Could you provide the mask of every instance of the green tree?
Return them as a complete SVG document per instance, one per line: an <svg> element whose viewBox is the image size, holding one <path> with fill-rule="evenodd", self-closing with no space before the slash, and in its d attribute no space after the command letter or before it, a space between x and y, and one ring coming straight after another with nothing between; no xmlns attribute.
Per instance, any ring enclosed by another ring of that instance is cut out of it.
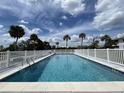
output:
<svg viewBox="0 0 124 93"><path fill-rule="evenodd" d="M44 43L44 49L51 49L50 43L46 41L42 42Z"/></svg>
<svg viewBox="0 0 124 93"><path fill-rule="evenodd" d="M33 50L33 49L37 50L50 49L51 49L51 47L49 43L49 42L46 41L42 42L43 41L39 39L37 35L38 34L33 34L29 37L31 38L27 41L28 43L28 48L27 46L28 50Z"/></svg>
<svg viewBox="0 0 124 93"><path fill-rule="evenodd" d="M83 47L83 41L86 37L86 34L85 33L81 33L80 32L79 37L81 40L81 47Z"/></svg>
<svg viewBox="0 0 124 93"><path fill-rule="evenodd" d="M30 36L30 40L37 41L38 39L38 38L37 34L31 34Z"/></svg>
<svg viewBox="0 0 124 93"><path fill-rule="evenodd" d="M8 48L8 50L13 51L15 51L17 46L16 47L15 43L11 44L10 44Z"/></svg>
<svg viewBox="0 0 124 93"><path fill-rule="evenodd" d="M69 35L65 35L63 38L64 41L66 41L66 49L68 46L68 41L72 39L71 38Z"/></svg>
<svg viewBox="0 0 124 93"><path fill-rule="evenodd" d="M100 41L96 40L89 46L89 48L94 49L95 48L99 48L99 44L98 46L99 42Z"/></svg>
<svg viewBox="0 0 124 93"><path fill-rule="evenodd" d="M22 40L18 45L18 49L21 50L26 50L26 49L28 45L27 41Z"/></svg>
<svg viewBox="0 0 124 93"><path fill-rule="evenodd" d="M25 32L23 28L19 26L14 26L13 24L10 28L9 33L12 38L16 38L16 40L15 44L17 45L18 41L18 39L24 36L25 34Z"/></svg>
<svg viewBox="0 0 124 93"><path fill-rule="evenodd" d="M30 36L29 45L33 47L34 50L37 49L38 43L39 38L38 38L37 34L31 34Z"/></svg>
<svg viewBox="0 0 124 93"><path fill-rule="evenodd" d="M109 35L103 35L105 36L101 37L101 41L105 41L104 48L113 48L113 45L117 45L116 44Z"/></svg>

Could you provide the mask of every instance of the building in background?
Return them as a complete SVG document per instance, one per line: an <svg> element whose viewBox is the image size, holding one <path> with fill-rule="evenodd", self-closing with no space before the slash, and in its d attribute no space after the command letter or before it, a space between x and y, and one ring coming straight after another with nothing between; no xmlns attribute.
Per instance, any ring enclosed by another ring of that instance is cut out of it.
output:
<svg viewBox="0 0 124 93"><path fill-rule="evenodd" d="M124 49L124 37L122 37L120 38L113 39L118 43L118 47L121 49Z"/></svg>

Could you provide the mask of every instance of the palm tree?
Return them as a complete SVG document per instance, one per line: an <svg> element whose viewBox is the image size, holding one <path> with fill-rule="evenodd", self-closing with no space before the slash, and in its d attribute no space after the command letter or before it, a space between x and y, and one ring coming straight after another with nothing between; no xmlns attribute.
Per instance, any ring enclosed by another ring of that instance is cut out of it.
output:
<svg viewBox="0 0 124 93"><path fill-rule="evenodd" d="M105 35L101 37L101 41L103 41L108 42L106 41L111 40L111 37L109 35Z"/></svg>
<svg viewBox="0 0 124 93"><path fill-rule="evenodd" d="M65 35L63 38L64 41L66 41L66 49L68 46L68 41L72 39L71 38L69 35Z"/></svg>
<svg viewBox="0 0 124 93"><path fill-rule="evenodd" d="M59 46L59 42L56 42L57 49Z"/></svg>
<svg viewBox="0 0 124 93"><path fill-rule="evenodd" d="M15 44L17 45L18 41L18 39L24 36L25 34L24 29L21 27L20 26L16 26L12 25L10 28L9 33L11 37L16 38L16 40Z"/></svg>
<svg viewBox="0 0 124 93"><path fill-rule="evenodd" d="M83 41L86 37L86 34L85 33L81 33L80 35L79 33L79 38L81 38L81 47L83 47Z"/></svg>
<svg viewBox="0 0 124 93"><path fill-rule="evenodd" d="M105 36L101 37L101 41L105 41L105 43L104 47L107 48L112 48L114 44L115 46L116 44L109 35L103 35Z"/></svg>

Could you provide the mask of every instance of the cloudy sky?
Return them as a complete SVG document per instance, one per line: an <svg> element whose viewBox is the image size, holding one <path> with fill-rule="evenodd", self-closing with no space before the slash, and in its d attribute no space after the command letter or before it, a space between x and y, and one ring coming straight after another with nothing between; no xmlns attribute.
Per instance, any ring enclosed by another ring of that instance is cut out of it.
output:
<svg viewBox="0 0 124 93"><path fill-rule="evenodd" d="M8 33L8 32L10 25L18 25L22 26L25 30L26 33L24 37L19 40L26 40L29 38L30 34L34 33L38 34L38 35L40 39L49 41L52 45L55 42L59 41L62 46L64 45L63 39L62 39L65 34L69 34L71 37L70 45L73 46L78 45L80 40L79 41L78 35L83 32L87 34L87 39L85 40L85 44L87 44L91 41L88 41L93 37L102 35L107 34L113 37L119 37L124 36L124 8L123 3L124 5L124 0L1 0L0 3L0 45L3 45L2 44L6 46L15 41L14 40L13 38L12 40Z"/></svg>

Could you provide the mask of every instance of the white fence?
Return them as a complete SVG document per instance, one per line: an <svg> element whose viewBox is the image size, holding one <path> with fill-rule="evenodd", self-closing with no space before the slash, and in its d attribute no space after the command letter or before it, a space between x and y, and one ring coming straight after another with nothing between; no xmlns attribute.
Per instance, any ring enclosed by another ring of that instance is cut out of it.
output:
<svg viewBox="0 0 124 93"><path fill-rule="evenodd" d="M75 50L76 53L80 53L81 55L95 58L100 59L107 62L112 62L120 65L124 65L124 49L82 49L78 50Z"/></svg>
<svg viewBox="0 0 124 93"><path fill-rule="evenodd" d="M107 62L112 62L117 64L122 65L124 66L124 49L75 49L77 50L69 49L61 49L63 50L60 49L60 50L51 51L53 50L36 51L14 51L0 52L0 70L5 68L17 66L23 65L22 66L25 64L31 64L28 62L33 62L33 61L43 57L50 54L55 52L56 53L78 53L84 56L86 56L99 59Z"/></svg>
<svg viewBox="0 0 124 93"><path fill-rule="evenodd" d="M58 54L61 53L61 54L64 53L74 53L74 49L56 49L54 52Z"/></svg>
<svg viewBox="0 0 124 93"><path fill-rule="evenodd" d="M48 55L52 53L52 51L50 50L47 50L43 51L14 51L0 52L0 69L2 69L10 67L18 66L22 65L23 66L25 64L30 64L30 62L33 62L38 59Z"/></svg>

